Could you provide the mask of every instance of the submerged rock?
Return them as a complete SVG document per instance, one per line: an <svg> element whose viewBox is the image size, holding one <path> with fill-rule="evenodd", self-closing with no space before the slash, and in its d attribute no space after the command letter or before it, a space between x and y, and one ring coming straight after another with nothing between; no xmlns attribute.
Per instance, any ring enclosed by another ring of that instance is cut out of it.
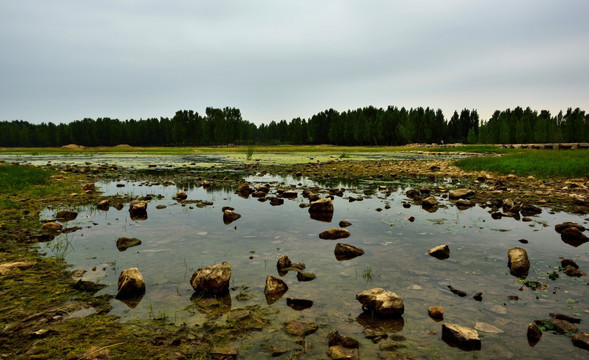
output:
<svg viewBox="0 0 589 360"><path fill-rule="evenodd" d="M473 329L455 324L447 323L442 325L442 339L450 345L458 347L464 350L480 350L481 346L481 343L479 335L477 331Z"/></svg>
<svg viewBox="0 0 589 360"><path fill-rule="evenodd" d="M508 267L510 268L510 272L513 276L522 277L526 277L530 268L530 264L527 253L523 248L516 247L508 250Z"/></svg>
<svg viewBox="0 0 589 360"><path fill-rule="evenodd" d="M360 343L356 340L350 337L345 336L341 336L337 330L333 330L328 333L327 337L329 346L341 346L347 348L358 348Z"/></svg>
<svg viewBox="0 0 589 360"><path fill-rule="evenodd" d="M125 299L136 298L140 299L145 293L145 282L142 275L137 267L123 270L120 275L118 281L118 292L116 298L121 300ZM138 302L134 304L136 306Z"/></svg>
<svg viewBox="0 0 589 360"><path fill-rule="evenodd" d="M349 260L364 254L364 251L360 248L350 245L342 243L337 243L334 250L335 257L339 261L345 260Z"/></svg>
<svg viewBox="0 0 589 360"><path fill-rule="evenodd" d="M131 238L121 237L117 239L116 245L119 251L124 251L131 247L137 246L141 244L141 240L140 240L136 238Z"/></svg>
<svg viewBox="0 0 589 360"><path fill-rule="evenodd" d="M304 337L317 331L318 325L314 323L308 323L296 320L292 320L285 323L285 330L287 334L299 337Z"/></svg>
<svg viewBox="0 0 589 360"><path fill-rule="evenodd" d="M231 266L226 262L209 266L204 268L200 268L191 276L190 282L195 292L207 294L223 294L228 291L231 274Z"/></svg>
<svg viewBox="0 0 589 360"><path fill-rule="evenodd" d="M287 306L288 306L297 311L299 311L307 309L312 307L313 305L313 301L304 299L287 298L287 302L286 300Z"/></svg>
<svg viewBox="0 0 589 360"><path fill-rule="evenodd" d="M330 346L328 352L328 357L334 360L338 360L349 359L356 360L360 359L359 352L357 348L348 348L338 345Z"/></svg>
<svg viewBox="0 0 589 360"><path fill-rule="evenodd" d="M301 271L297 271L297 280L301 282L311 281L315 279L316 277L316 275L314 273Z"/></svg>
<svg viewBox="0 0 589 360"><path fill-rule="evenodd" d="M333 240L342 238L346 238L350 236L350 232L349 231L345 229L336 228L333 228L326 230L319 234L319 237L322 239L329 240Z"/></svg>
<svg viewBox="0 0 589 360"><path fill-rule="evenodd" d="M404 312L404 305L402 299L394 293L380 288L374 288L372 289L366 290L356 295L356 298L362 305L363 310L375 315L375 316L392 317L400 317Z"/></svg>
<svg viewBox="0 0 589 360"><path fill-rule="evenodd" d="M427 251L429 255L441 260L449 258L450 254L450 250L447 244L443 244L435 247Z"/></svg>

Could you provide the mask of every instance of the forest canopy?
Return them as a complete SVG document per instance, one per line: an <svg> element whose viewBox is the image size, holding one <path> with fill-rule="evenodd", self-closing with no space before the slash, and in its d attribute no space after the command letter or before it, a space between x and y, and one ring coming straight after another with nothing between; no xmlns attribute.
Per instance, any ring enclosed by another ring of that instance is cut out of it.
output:
<svg viewBox="0 0 589 360"><path fill-rule="evenodd" d="M218 108L207 107L204 116L192 110L179 110L170 118L157 118L120 120L110 118L84 119L65 124L44 123L33 124L20 120L0 122L0 147L53 147L74 144L86 146L112 146L120 144L128 144L134 146L192 146L262 144L293 144L376 145L381 146L414 143L473 143L496 144L531 143L589 142L589 115L582 110L570 108L555 115L546 110L537 111L518 107L495 112L488 121L481 121L476 110L463 109L459 114L456 110L448 120L440 109L418 107L409 109L390 106L385 109L370 106L342 112L331 109L320 112L307 119L295 118L290 121L280 120L257 126L250 121L242 119L240 110L232 107Z"/></svg>

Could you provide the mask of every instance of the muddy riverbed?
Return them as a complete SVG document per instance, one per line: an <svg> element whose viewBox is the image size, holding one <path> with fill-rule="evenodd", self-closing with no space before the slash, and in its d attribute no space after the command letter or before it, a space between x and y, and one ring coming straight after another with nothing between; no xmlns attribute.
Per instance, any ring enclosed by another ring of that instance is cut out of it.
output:
<svg viewBox="0 0 589 360"><path fill-rule="evenodd" d="M586 358L588 352L572 345L570 337L546 331L538 343L531 347L526 336L527 325L535 320L549 318L549 313L561 313L580 318L579 331L589 331L589 290L586 277L568 277L560 267L562 257L573 259L583 271L589 271L589 245L572 246L562 241L554 226L569 220L588 227L586 216L542 209L541 213L525 219L510 217L493 220L490 207L475 206L458 208L443 188L460 185L448 178L353 182L330 181L329 187L306 176L272 176L262 172L244 178L253 186L270 184L267 200L235 194L236 185L203 187L201 181L179 185L142 181L106 181L95 184L105 196L119 194L136 198L148 198L147 220L131 220L126 202L121 209L100 210L94 205L78 208L78 218L63 225L79 228L38 246L46 255L64 258L78 278L106 285L98 294L116 295L120 270L132 267L140 268L146 283L146 292L139 302L131 304L112 299L112 313L125 322L139 319L164 318L179 325L200 326L207 320L225 323L231 309L260 305L271 310L272 324L234 344L243 358L270 357L269 345L286 349L285 358L303 345L308 358L324 358L327 350L326 335L333 329L360 342L359 354L363 358L377 358L384 348L422 358L565 358L577 359ZM196 269L226 261L232 269L229 295L216 301L205 301L195 294L188 280ZM363 312L354 295L371 287L394 291L405 303L405 312L401 318L383 320ZM472 352L450 346L441 339L441 326L446 322L479 329L482 349ZM314 220L309 213L303 191L309 188L326 198L334 188L344 189L341 193L332 191L334 210L332 219ZM506 252L512 247L523 247L529 255L531 267L526 280L511 276ZM280 277L275 263L283 255L305 264L305 271L315 274L315 280L301 282L292 271ZM288 335L282 330L284 322L292 320L316 323L319 329L302 340ZM288 284L289 290L274 303L264 297L265 278L269 275L279 277ZM337 240L320 240L319 233L330 228L338 228L341 220L349 221L350 237ZM349 260L338 260L333 252L338 242L362 248L365 254ZM407 195L407 190L423 188L421 197L433 196L439 204L427 210ZM430 248L448 243L451 257L441 260L426 254ZM142 244L120 251L115 245L119 237L139 238ZM222 208L226 206L233 207L242 218L228 224L224 224ZM376 342L364 336L366 327L383 329L387 338ZM445 307L444 321L438 322L428 316L428 307L435 305ZM279 190L294 190L297 196L283 199L283 205L271 205L270 197L282 198ZM49 208L40 215L45 219L53 218L59 209ZM180 188L189 196L183 201L173 199ZM292 299L302 299L305 306L294 306Z"/></svg>

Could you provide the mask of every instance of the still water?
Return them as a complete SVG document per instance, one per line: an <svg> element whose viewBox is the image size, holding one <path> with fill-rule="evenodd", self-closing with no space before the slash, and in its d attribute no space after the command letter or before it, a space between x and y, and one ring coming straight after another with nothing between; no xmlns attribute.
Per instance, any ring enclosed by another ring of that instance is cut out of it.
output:
<svg viewBox="0 0 589 360"><path fill-rule="evenodd" d="M230 308L235 309L251 305L261 305L275 310L272 327L252 334L240 345L240 354L247 358L270 356L258 345L269 344L294 349L301 346L281 330L283 322L294 319L317 323L320 330L306 338L308 357L324 359L327 348L325 335L333 328L360 341L361 358L376 358L380 347L364 337L363 330L372 320L364 315L355 295L363 290L378 287L394 292L404 300L405 310L402 320L372 323L398 338L403 347L399 351L425 358L487 358L491 359L550 358L586 359L587 351L574 347L568 337L545 332L539 343L531 348L526 337L527 325L537 319L546 319L551 311L581 317L580 331L589 331L589 292L586 277L572 278L560 272L557 280L550 280L547 274L559 269L560 257L572 258L585 271L589 271L589 244L573 247L564 243L553 229L555 225L569 220L587 226L587 221L573 214L551 213L546 209L529 223L507 218L493 221L487 208L475 207L461 211L441 194L434 195L441 205L437 211L429 212L414 204L408 209L401 205L412 201L404 195L408 188L419 188L419 184L386 183L388 190L380 192L375 184L356 189L346 189L343 196L334 198L334 215L331 222L315 221L301 205L309 202L302 197L302 188L317 185L308 179L250 177L251 185L271 184L270 196L279 187L296 189L299 195L278 207L251 197L243 199L231 189L185 188L189 200L201 200L213 203L200 208L196 203L180 203L172 199L178 190L175 186L148 186L133 182L117 188L115 183L97 184L105 194L162 195L149 202L147 220L130 220L127 203L122 210L81 209L77 219L67 223L66 227L79 226L81 230L60 236L40 247L49 256L63 257L75 269L88 269L83 278L107 285L98 294L116 294L120 270L138 267L146 281L147 291L140 303L134 308L112 299L113 313L124 321L164 316L176 324L201 325L206 319L206 312L196 306L189 280L196 269L225 261L232 267ZM292 261L305 263L307 271L317 275L314 281L300 282L292 271L282 278L289 286L288 292L275 303L267 304L263 291L267 275L278 277L276 262L281 255L288 255ZM440 338L443 321L473 328L480 322L496 327L495 332L479 331L483 347L478 352L466 352L448 345ZM507 250L513 247L524 247L532 262L528 279L547 284L546 290L531 290L510 274L507 265ZM318 234L345 219L352 223L349 239L321 240ZM338 261L333 254L337 241L362 248L366 254L351 260ZM439 260L427 254L427 249L447 243L452 251L449 259ZM118 237L137 237L143 244L123 251L117 250L116 241ZM286 305L286 298L313 300L313 307L298 312ZM224 225L221 208L232 206L243 217L228 225ZM443 306L446 312L442 323L428 317L427 308L434 305ZM466 292L468 296L460 297L448 290L448 285ZM50 219L59 209L46 210L43 216ZM482 302L472 299L475 292L482 292ZM350 202L349 196L363 200Z"/></svg>

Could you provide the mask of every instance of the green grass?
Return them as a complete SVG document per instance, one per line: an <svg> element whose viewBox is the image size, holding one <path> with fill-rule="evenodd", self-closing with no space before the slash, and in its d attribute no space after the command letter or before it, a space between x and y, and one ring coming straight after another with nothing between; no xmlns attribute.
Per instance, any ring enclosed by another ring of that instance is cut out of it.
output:
<svg viewBox="0 0 589 360"><path fill-rule="evenodd" d="M589 149L584 149L580 150L522 150L499 157L486 157L466 158L455 161L455 164L464 170L473 171L487 171L496 172L502 174L514 174L520 176L527 176L531 175L538 178L565 177L571 178L584 177L589 177Z"/></svg>
<svg viewBox="0 0 589 360"><path fill-rule="evenodd" d="M52 171L38 168L20 166L0 165L0 193L8 193L22 190L32 185L44 185L49 183L49 178L53 173Z"/></svg>

